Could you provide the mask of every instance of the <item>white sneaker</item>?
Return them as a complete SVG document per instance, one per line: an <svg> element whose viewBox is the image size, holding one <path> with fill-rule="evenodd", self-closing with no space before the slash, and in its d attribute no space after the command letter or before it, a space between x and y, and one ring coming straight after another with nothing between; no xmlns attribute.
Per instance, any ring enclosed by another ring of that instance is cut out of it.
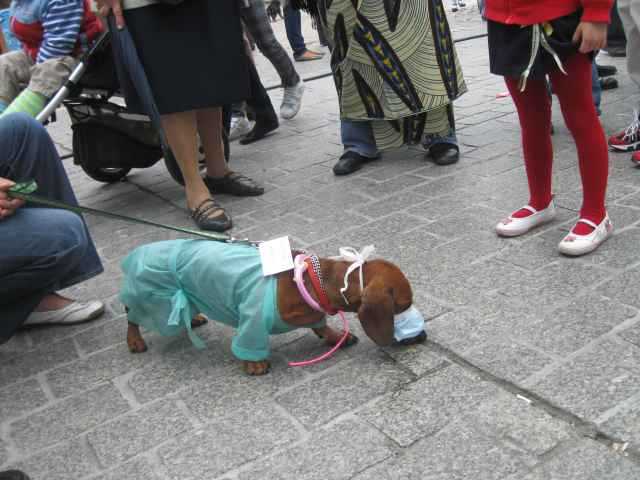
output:
<svg viewBox="0 0 640 480"><path fill-rule="evenodd" d="M546 209L538 211L528 205L521 208L529 211L533 214L522 218L517 218L510 216L498 223L496 227L497 234L504 237L517 237L527 232L536 227L551 221L556 217L556 209L552 200Z"/></svg>
<svg viewBox="0 0 640 480"><path fill-rule="evenodd" d="M22 326L51 325L68 325L85 322L96 318L103 314L105 310L104 304L98 301L86 302L88 303L77 302L73 302L61 309L57 310L38 312L32 312Z"/></svg>
<svg viewBox="0 0 640 480"><path fill-rule="evenodd" d="M462 8L466 7L466 5L465 1L461 0L458 1L458 6Z"/></svg>
<svg viewBox="0 0 640 480"><path fill-rule="evenodd" d="M252 127L251 123L246 117L242 116L243 117L232 117L231 121L229 137L229 141L233 141L237 140L242 137L243 137L251 131Z"/></svg>
<svg viewBox="0 0 640 480"><path fill-rule="evenodd" d="M580 256L591 252L598 248L602 243L608 239L613 231L613 226L607 214L601 223L597 225L593 222L586 219L579 219L577 223L583 223L590 226L595 229L590 234L584 235L579 235L571 232L559 243L558 248L561 253L570 256Z"/></svg>
<svg viewBox="0 0 640 480"><path fill-rule="evenodd" d="M280 110L281 117L288 120L294 118L300 110L302 98L305 90L304 82L301 79L296 85L284 88L284 94Z"/></svg>

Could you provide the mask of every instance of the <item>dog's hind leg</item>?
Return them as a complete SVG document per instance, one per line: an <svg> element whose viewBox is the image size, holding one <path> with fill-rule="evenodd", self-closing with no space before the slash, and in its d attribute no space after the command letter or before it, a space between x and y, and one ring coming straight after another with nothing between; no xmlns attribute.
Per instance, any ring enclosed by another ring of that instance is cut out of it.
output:
<svg viewBox="0 0 640 480"><path fill-rule="evenodd" d="M193 328L197 328L207 323L208 321L207 317L205 315L201 314L196 314L198 315L194 316L191 322L191 327Z"/></svg>
<svg viewBox="0 0 640 480"><path fill-rule="evenodd" d="M327 344L332 346L336 345L343 336L344 332L336 330L328 326L317 328L312 329L319 338L324 339ZM358 337L350 333L341 348L349 347L358 343L359 340Z"/></svg>
<svg viewBox="0 0 640 480"><path fill-rule="evenodd" d="M142 353L147 351L147 347L146 343L143 338L138 325L130 322L128 322L127 337L127 343L130 353ZM128 309L126 306L125 310L128 314Z"/></svg>

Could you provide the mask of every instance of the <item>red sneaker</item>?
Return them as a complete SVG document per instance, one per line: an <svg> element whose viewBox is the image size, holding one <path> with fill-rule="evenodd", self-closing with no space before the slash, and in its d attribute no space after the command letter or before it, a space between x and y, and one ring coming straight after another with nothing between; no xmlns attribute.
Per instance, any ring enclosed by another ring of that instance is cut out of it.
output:
<svg viewBox="0 0 640 480"><path fill-rule="evenodd" d="M634 152L631 158L632 164L633 162L636 166L640 166L640 151L635 151L637 152Z"/></svg>
<svg viewBox="0 0 640 480"><path fill-rule="evenodd" d="M640 150L640 119L637 110L634 114L635 120L624 130L617 134L610 137L608 141L610 147L614 150L624 152Z"/></svg>

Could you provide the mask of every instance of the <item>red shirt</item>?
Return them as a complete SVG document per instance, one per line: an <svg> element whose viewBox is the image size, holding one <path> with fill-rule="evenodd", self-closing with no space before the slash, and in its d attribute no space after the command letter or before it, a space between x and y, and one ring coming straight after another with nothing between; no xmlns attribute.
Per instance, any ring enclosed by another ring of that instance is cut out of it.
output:
<svg viewBox="0 0 640 480"><path fill-rule="evenodd" d="M584 11L581 21L609 23L610 19L610 13L614 0L486 0L486 17L493 21L506 24L525 25L537 24L556 19L572 13L582 8Z"/></svg>

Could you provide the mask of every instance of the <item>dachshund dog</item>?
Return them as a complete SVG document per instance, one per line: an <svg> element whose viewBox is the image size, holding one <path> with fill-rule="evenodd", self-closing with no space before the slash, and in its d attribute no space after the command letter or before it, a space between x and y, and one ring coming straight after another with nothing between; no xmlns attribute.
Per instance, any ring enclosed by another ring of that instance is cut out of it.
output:
<svg viewBox="0 0 640 480"><path fill-rule="evenodd" d="M174 328L191 330L206 323L206 317L218 319L222 322L236 327L239 335L253 327L250 320L239 318L221 319L229 311L229 317L243 317L271 305L286 327L275 332L267 327L267 334L302 328L311 328L316 335L330 345L336 345L344 333L323 324L325 314L311 308L301 295L290 270L273 276L274 300L269 304L268 293L255 294L245 302L241 297L251 290L243 284L243 277L255 275L255 284L265 283L267 277L261 276L259 255L256 248L199 240L177 240L143 246L131 253L123 263L125 274L125 285L120 297L128 311L127 345L132 353L146 352L147 347L139 328L139 324L149 328L150 316L156 316L155 321L167 322L159 316L170 315L176 325L176 305L184 305L190 320L190 325L179 325ZM352 262L331 258L319 258L318 267L325 293L324 306L330 309L356 313L366 335L379 346L391 345L394 340L394 316L406 311L412 306L413 296L410 283L398 267L388 261L377 259L365 262L362 267L364 289L360 284L360 273L357 269L350 273L347 290L341 292L346 272ZM242 361L244 371L250 375L263 375L269 371L268 346L259 353L248 355L245 348L232 344L233 353ZM304 275L304 283L313 298L323 304L308 273ZM215 308L226 298L248 308L237 308L234 304L217 314ZM359 340L350 333L343 346L351 346ZM144 283L156 290L160 284L171 286L160 288L161 292L145 290ZM253 267L239 267L250 256ZM181 303L179 290L184 291L186 301ZM251 337L256 332L247 332Z"/></svg>

